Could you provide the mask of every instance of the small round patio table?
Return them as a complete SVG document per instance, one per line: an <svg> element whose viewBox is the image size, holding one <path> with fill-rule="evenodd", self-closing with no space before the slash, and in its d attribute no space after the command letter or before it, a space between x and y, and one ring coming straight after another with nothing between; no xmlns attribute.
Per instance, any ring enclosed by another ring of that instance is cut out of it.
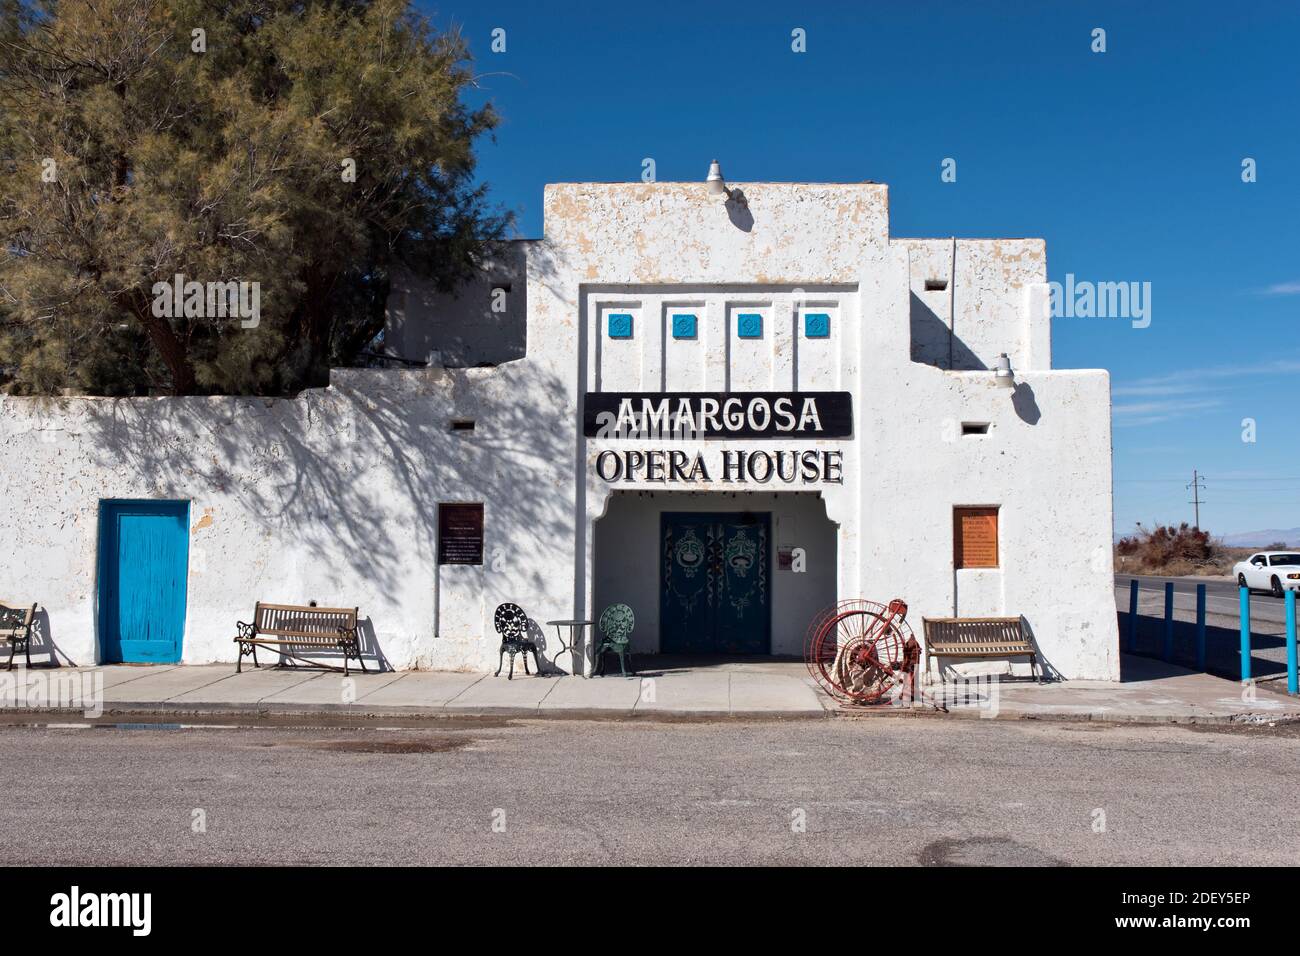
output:
<svg viewBox="0 0 1300 956"><path fill-rule="evenodd" d="M565 619L548 621L547 625L554 625L562 648L555 654L556 659L562 653L569 652L571 660L571 669L576 674L587 677L587 657L585 644L584 651L583 667L580 673L576 666L576 646L583 633L583 629L594 624L592 620ZM568 628L569 635L567 643L562 628Z"/></svg>

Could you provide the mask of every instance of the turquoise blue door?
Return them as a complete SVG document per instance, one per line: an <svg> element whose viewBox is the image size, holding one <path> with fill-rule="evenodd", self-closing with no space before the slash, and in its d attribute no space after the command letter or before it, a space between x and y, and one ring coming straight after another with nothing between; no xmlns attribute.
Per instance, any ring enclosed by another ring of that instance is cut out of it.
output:
<svg viewBox="0 0 1300 956"><path fill-rule="evenodd" d="M662 653L705 654L767 654L770 647L770 513L714 513L664 512L661 517L661 588L660 647Z"/></svg>
<svg viewBox="0 0 1300 956"><path fill-rule="evenodd" d="M188 502L166 501L102 501L100 513L99 573L98 588L101 659L105 662L174 663L180 661L186 606L188 554Z"/></svg>

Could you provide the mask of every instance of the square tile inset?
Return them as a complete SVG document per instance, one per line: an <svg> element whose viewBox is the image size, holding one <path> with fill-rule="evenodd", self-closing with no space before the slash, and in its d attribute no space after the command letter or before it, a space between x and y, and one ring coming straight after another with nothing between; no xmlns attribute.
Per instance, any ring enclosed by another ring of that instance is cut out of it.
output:
<svg viewBox="0 0 1300 956"><path fill-rule="evenodd" d="M632 339L633 321L633 315L626 313L610 313L608 317L608 334L611 339Z"/></svg>
<svg viewBox="0 0 1300 956"><path fill-rule="evenodd" d="M762 337L762 313L738 313L737 318L737 333L739 338L757 339Z"/></svg>
<svg viewBox="0 0 1300 956"><path fill-rule="evenodd" d="M826 313L806 313L805 317L804 330L806 338L829 338L829 328L830 316Z"/></svg>

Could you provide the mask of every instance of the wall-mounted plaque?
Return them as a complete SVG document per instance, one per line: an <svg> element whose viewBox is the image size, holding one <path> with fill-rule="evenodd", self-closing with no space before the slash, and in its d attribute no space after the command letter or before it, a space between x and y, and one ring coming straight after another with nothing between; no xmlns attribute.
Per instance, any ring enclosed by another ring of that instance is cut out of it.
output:
<svg viewBox="0 0 1300 956"><path fill-rule="evenodd" d="M483 503L444 503L438 505L438 564L481 565L483 561Z"/></svg>
<svg viewBox="0 0 1300 956"><path fill-rule="evenodd" d="M995 507L956 507L954 511L954 564L957 569L970 568L995 568L999 566L998 542L998 521L999 509Z"/></svg>

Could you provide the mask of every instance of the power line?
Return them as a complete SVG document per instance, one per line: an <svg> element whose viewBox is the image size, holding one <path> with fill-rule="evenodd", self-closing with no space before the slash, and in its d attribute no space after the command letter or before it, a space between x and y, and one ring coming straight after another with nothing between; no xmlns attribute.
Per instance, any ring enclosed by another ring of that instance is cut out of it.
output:
<svg viewBox="0 0 1300 956"><path fill-rule="evenodd" d="M1246 482L1265 481L1300 482L1300 476L1292 477L1255 477L1233 478L1221 478L1211 479L1217 482ZM1113 478L1117 482L1165 483L1183 482L1183 478ZM1202 480L1206 480L1206 476L1200 476Z"/></svg>

